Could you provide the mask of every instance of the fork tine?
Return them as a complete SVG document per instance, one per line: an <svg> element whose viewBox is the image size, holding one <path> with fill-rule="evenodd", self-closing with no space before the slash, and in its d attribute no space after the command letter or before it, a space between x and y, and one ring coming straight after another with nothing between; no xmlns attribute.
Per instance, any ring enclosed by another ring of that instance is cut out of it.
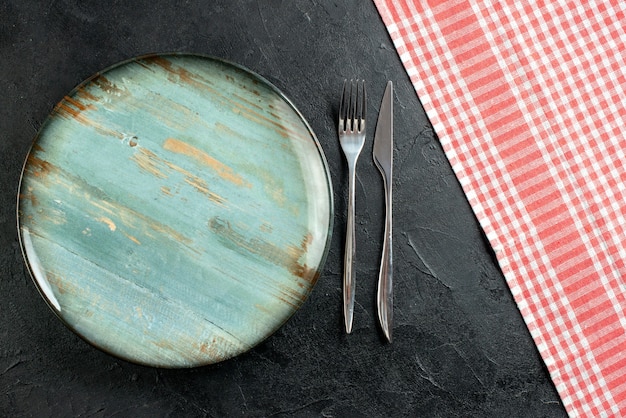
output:
<svg viewBox="0 0 626 418"><path fill-rule="evenodd" d="M359 82L357 78L356 82L351 82L351 109L352 113L351 114L351 130L356 130L358 126L358 109L359 105L358 101L359 95Z"/></svg>
<svg viewBox="0 0 626 418"><path fill-rule="evenodd" d="M354 86L354 80L350 79L350 90L348 93L348 98L349 102L348 109L348 115L346 123L346 128L352 131L354 128L354 116L356 112L355 105L354 95L356 92Z"/></svg>
<svg viewBox="0 0 626 418"><path fill-rule="evenodd" d="M357 106L359 107L356 118L358 119L358 125L354 127L360 131L364 129L366 110L366 98L365 81L360 79L360 84L357 80L357 99L358 101ZM360 94L359 96L359 84L360 86Z"/></svg>
<svg viewBox="0 0 626 418"><path fill-rule="evenodd" d="M347 78L344 82L340 101L339 110L339 122L338 127L339 125L339 131L345 131L345 119L346 121L345 111L346 103L345 105L346 98L346 94Z"/></svg>

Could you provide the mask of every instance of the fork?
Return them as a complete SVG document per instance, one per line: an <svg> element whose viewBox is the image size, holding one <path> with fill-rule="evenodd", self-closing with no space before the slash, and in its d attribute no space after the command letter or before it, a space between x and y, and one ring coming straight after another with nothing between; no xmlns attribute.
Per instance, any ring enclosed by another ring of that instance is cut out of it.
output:
<svg viewBox="0 0 626 418"><path fill-rule="evenodd" d="M343 290L344 316L346 333L351 333L353 320L356 277L353 264L356 250L355 233L355 177L357 161L365 142L366 122L365 124L366 100L365 82L363 80L354 82L345 79L339 109L338 132L340 144L348 164L349 176L349 189L347 223L344 260Z"/></svg>

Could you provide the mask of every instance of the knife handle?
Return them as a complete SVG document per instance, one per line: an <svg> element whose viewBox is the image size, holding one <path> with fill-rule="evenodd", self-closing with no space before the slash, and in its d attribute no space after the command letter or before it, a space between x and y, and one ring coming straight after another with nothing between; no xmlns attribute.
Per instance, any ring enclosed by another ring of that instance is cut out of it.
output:
<svg viewBox="0 0 626 418"><path fill-rule="evenodd" d="M392 193L391 186L385 177L384 183L385 189L386 214L385 219L384 237L378 283L377 298L378 317L384 334L388 341L392 342L393 310L393 293L392 289L393 277L392 250Z"/></svg>
<svg viewBox="0 0 626 418"><path fill-rule="evenodd" d="M350 166L349 169L349 191L346 236L344 258L343 292L344 312L344 316L346 333L350 334L352 329L355 294L356 273L354 267L354 262L356 251L355 226L355 167Z"/></svg>

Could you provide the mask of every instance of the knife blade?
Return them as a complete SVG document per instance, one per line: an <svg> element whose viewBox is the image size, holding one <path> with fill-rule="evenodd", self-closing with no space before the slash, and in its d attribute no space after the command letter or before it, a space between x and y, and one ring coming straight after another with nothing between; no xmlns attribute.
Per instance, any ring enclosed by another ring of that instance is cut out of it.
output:
<svg viewBox="0 0 626 418"><path fill-rule="evenodd" d="M388 341L392 340L393 293L392 288L393 275L392 256L392 182L393 160L393 81L388 81L381 103L374 139L373 152L373 159L383 178L386 212L383 244L377 291L377 305L379 321L384 334Z"/></svg>

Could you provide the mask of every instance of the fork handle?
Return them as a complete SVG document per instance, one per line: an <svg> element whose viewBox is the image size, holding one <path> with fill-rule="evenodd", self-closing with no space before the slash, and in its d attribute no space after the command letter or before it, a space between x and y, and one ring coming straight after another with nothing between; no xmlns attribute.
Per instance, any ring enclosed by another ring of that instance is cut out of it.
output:
<svg viewBox="0 0 626 418"><path fill-rule="evenodd" d="M355 226L355 166L349 166L349 190L346 235L344 258L343 293L344 311L344 316L346 333L350 334L352 330L354 308L356 276L354 266L354 262L356 251Z"/></svg>
<svg viewBox="0 0 626 418"><path fill-rule="evenodd" d="M377 301L378 315L381 327L385 336L390 343L392 339L393 311L393 288L392 284L393 280L392 247L392 194L391 185L385 177L384 180L386 210L384 234L382 253L377 292Z"/></svg>

